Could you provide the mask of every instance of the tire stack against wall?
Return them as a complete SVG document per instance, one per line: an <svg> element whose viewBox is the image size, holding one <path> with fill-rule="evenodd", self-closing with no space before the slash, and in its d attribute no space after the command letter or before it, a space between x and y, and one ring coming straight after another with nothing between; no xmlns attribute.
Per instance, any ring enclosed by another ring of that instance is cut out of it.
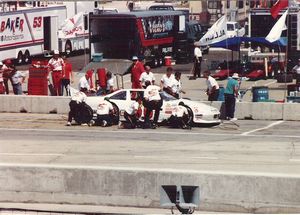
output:
<svg viewBox="0 0 300 215"><path fill-rule="evenodd" d="M28 95L48 95L48 79L47 81L48 73L48 68L42 63L41 65L33 66L29 68L28 90Z"/></svg>

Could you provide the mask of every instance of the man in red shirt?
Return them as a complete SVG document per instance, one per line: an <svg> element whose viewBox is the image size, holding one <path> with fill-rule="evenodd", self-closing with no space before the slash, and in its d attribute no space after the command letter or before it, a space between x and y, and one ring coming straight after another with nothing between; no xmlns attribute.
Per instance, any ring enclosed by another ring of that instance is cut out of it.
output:
<svg viewBox="0 0 300 215"><path fill-rule="evenodd" d="M138 89L142 88L140 81L140 77L143 72L145 71L143 63L139 61L137 57L135 56L134 55L132 59L133 63L131 69L131 75L132 89Z"/></svg>
<svg viewBox="0 0 300 215"><path fill-rule="evenodd" d="M68 96L72 95L70 93L70 83L73 83L73 79L72 64L67 60L66 56L63 56L64 63L64 67L62 73L62 81L61 79L62 87L62 95L64 95L64 87L66 91L66 95Z"/></svg>

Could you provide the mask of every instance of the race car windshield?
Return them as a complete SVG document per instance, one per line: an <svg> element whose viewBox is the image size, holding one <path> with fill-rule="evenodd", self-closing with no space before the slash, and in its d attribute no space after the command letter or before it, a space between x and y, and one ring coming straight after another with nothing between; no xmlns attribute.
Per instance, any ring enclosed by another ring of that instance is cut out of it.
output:
<svg viewBox="0 0 300 215"><path fill-rule="evenodd" d="M164 91L162 92L160 92L161 98L165 101L169 101L176 100L176 98L169 94Z"/></svg>

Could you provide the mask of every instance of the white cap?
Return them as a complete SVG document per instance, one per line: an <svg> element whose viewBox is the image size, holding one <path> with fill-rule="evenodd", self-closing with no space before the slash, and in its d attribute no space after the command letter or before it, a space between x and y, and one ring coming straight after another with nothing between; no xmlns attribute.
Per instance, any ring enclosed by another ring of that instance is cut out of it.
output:
<svg viewBox="0 0 300 215"><path fill-rule="evenodd" d="M240 78L239 77L238 73L234 73L232 76L232 78L236 79Z"/></svg>
<svg viewBox="0 0 300 215"><path fill-rule="evenodd" d="M0 62L0 66L3 66L3 62L1 60Z"/></svg>
<svg viewBox="0 0 300 215"><path fill-rule="evenodd" d="M137 56L133 56L132 59L133 60L138 60L138 57Z"/></svg>
<svg viewBox="0 0 300 215"><path fill-rule="evenodd" d="M59 50L54 50L54 54L58 54L57 55L59 54Z"/></svg>

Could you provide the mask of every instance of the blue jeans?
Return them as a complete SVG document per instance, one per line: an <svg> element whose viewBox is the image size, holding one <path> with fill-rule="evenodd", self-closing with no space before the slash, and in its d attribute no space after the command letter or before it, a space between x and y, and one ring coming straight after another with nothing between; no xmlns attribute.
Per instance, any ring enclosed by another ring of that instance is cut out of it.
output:
<svg viewBox="0 0 300 215"><path fill-rule="evenodd" d="M236 101L235 96L232 94L224 94L225 100L225 114L226 112L225 117L228 118L234 118L235 107Z"/></svg>
<svg viewBox="0 0 300 215"><path fill-rule="evenodd" d="M22 88L22 84L20 83L16 84L13 84L13 91L15 95L22 95L23 93Z"/></svg>

